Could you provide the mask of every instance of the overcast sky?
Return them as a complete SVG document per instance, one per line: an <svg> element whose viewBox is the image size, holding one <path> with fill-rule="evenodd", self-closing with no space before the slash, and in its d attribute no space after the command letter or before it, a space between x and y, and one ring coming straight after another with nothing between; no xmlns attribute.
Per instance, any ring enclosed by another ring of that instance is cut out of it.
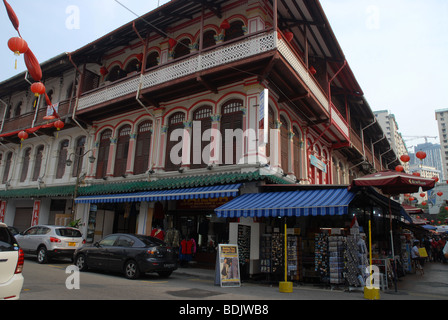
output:
<svg viewBox="0 0 448 320"><path fill-rule="evenodd" d="M438 136L437 124L435 120L435 110L448 108L448 0L320 0L327 17L351 68L360 84L373 111L380 110L388 110L395 115L400 131L407 141L408 148L425 140L406 138L410 136ZM9 0L20 21L20 31L39 61L43 62L65 52L73 51L136 18L137 17L113 0ZM23 58L19 59L18 70L14 70L14 57L7 47L8 39L17 35L11 24L2 3L0 3L0 44L4 43L3 50L0 46L0 82L5 80L24 70ZM169 1L167 0L119 0L136 14L141 15ZM438 142L438 139L429 139L428 142Z"/></svg>

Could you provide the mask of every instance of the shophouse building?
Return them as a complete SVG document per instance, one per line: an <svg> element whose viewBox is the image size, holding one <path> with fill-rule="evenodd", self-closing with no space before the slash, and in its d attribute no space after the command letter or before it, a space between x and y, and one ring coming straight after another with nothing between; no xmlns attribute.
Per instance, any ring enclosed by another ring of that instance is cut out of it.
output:
<svg viewBox="0 0 448 320"><path fill-rule="evenodd" d="M149 235L153 227L176 228L184 235L194 234L205 260L213 261L214 244L228 241L230 223L238 223L238 219L218 218L213 210L240 194L260 192L260 186L276 184L303 185L343 185L364 174L395 167L399 162L375 117L361 89L318 1L301 0L297 1L228 0L206 1L174 0L73 52L64 53L42 64L43 79L52 107L44 98L37 99L30 91L31 78L23 73L0 83L1 121L0 138L1 220L22 230L33 224L59 224L77 220L89 243L113 232L134 232ZM53 106L65 126L57 131L48 115L54 114ZM22 131L28 132L28 138L22 142L18 135Z"/></svg>

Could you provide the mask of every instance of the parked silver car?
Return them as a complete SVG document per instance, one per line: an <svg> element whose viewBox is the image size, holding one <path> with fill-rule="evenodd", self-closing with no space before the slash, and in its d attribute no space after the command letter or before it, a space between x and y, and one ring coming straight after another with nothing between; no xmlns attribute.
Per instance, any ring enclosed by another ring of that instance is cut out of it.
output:
<svg viewBox="0 0 448 320"><path fill-rule="evenodd" d="M37 261L42 264L47 263L50 258L55 257L68 257L72 258L74 252L77 248L82 246L85 242L79 229L61 226L39 225L30 228L15 236L20 246L25 253L37 254Z"/></svg>
<svg viewBox="0 0 448 320"><path fill-rule="evenodd" d="M12 234L4 223L0 223L0 300L16 300L20 298L20 295L24 281L22 273L24 261L24 255Z"/></svg>

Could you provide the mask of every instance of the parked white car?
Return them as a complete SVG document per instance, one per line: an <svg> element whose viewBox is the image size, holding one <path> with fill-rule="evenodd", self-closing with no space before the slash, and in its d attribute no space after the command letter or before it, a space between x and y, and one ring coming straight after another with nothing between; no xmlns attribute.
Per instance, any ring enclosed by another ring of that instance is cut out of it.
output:
<svg viewBox="0 0 448 320"><path fill-rule="evenodd" d="M19 300L24 280L22 273L24 261L24 254L22 250L19 246L16 240L5 223L0 223L0 300Z"/></svg>
<svg viewBox="0 0 448 320"><path fill-rule="evenodd" d="M77 248L81 247L85 242L79 229L61 226L39 225L38 226L34 226L15 236L21 249L26 253L35 254L37 255L37 262L43 264L48 262L52 257L66 257L73 258L73 254Z"/></svg>

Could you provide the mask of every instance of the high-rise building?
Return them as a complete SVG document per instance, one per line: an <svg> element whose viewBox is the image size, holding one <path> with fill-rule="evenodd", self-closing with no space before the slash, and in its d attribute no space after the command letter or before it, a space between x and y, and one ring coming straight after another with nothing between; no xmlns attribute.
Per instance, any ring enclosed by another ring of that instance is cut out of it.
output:
<svg viewBox="0 0 448 320"><path fill-rule="evenodd" d="M410 163L411 167L418 167L421 165L425 167L432 167L435 174L437 176L442 180L445 180L446 175L443 174L443 169L441 151L440 145L427 142L425 143L416 145L414 149L414 153L410 153ZM421 160L416 157L416 152L423 151L426 153L426 159Z"/></svg>
<svg viewBox="0 0 448 320"><path fill-rule="evenodd" d="M436 118L438 125L439 136L441 149L442 167L443 165L442 177L447 180L448 176L448 135L447 131L448 127L448 109L440 109L435 111L436 115Z"/></svg>
<svg viewBox="0 0 448 320"><path fill-rule="evenodd" d="M399 159L401 155L408 154L408 150L401 134L398 130L399 130L398 124L396 120L394 115L390 113L386 110L381 110L373 112L384 133L386 136L391 147ZM409 171L409 163L402 163L405 169L405 171Z"/></svg>

